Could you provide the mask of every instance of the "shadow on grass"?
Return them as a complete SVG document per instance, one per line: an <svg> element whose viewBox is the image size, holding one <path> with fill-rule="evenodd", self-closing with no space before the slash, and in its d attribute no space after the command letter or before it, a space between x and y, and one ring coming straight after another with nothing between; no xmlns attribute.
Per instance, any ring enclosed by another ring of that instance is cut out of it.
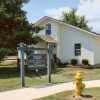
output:
<svg viewBox="0 0 100 100"><path fill-rule="evenodd" d="M0 79L5 79L12 78L16 78L20 77L20 67L14 67L18 65L0 65ZM25 67L25 76L27 77L34 78L32 77L37 77L38 75L41 76L47 75L47 69L46 68L44 69L39 69L37 74L36 70L30 70L29 68ZM54 74L58 73L62 71L62 68L52 68L51 73Z"/></svg>
<svg viewBox="0 0 100 100"><path fill-rule="evenodd" d="M61 68L52 68L51 71L53 74L56 74L64 70Z"/></svg>
<svg viewBox="0 0 100 100"><path fill-rule="evenodd" d="M10 67L3 66L1 67L0 65L0 79L5 79L12 78L16 78L20 77L20 68L18 67L12 67L14 66ZM37 74L35 70L31 70L27 68L25 68L25 76L28 77L32 78L37 76ZM41 76L43 76L47 74L47 70L46 69L42 69L38 71L38 74Z"/></svg>
<svg viewBox="0 0 100 100"><path fill-rule="evenodd" d="M82 95L82 97L89 98L93 98L93 96L91 95Z"/></svg>
<svg viewBox="0 0 100 100"><path fill-rule="evenodd" d="M0 67L0 79L5 79L10 78L19 77L19 73L20 75L19 70L17 67Z"/></svg>
<svg viewBox="0 0 100 100"><path fill-rule="evenodd" d="M38 69L38 73L36 70L30 70L29 68L25 68L25 76L33 78L32 77L42 76L47 75L47 69Z"/></svg>
<svg viewBox="0 0 100 100"><path fill-rule="evenodd" d="M47 75L47 68L38 69L38 72L36 72L35 68L34 70L30 70L30 69L26 67L25 70L25 75L28 77L34 77L40 75L40 76L44 76ZM51 71L52 74L55 74L61 71L62 71L62 69L54 68L52 68ZM37 74L38 74L38 75L37 75Z"/></svg>

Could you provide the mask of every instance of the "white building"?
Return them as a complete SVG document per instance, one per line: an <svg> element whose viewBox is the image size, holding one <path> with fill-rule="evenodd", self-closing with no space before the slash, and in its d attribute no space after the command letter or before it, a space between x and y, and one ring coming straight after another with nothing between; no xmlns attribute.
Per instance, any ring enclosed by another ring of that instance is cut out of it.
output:
<svg viewBox="0 0 100 100"><path fill-rule="evenodd" d="M36 26L45 27L44 30L43 30L38 33L38 37L39 37L41 41L35 46L40 47L47 47L48 42L49 43L52 44L54 48L53 53L54 55L55 53L57 57L63 62L71 61L69 60L74 58L79 60L78 61L80 64L82 60L82 59L86 59L90 61L88 62L93 65L93 64L97 64L100 63L100 34L99 34L92 32L86 31L82 29L76 27L62 22L58 20L54 19L50 17L44 16L46 17L44 17L34 24Z"/></svg>

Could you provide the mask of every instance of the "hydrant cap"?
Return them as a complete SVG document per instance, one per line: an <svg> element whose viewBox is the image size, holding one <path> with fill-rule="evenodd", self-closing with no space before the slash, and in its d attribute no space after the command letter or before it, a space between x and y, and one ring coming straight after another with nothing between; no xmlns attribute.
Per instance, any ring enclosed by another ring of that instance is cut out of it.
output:
<svg viewBox="0 0 100 100"><path fill-rule="evenodd" d="M83 79L82 72L78 72L75 77L75 79Z"/></svg>

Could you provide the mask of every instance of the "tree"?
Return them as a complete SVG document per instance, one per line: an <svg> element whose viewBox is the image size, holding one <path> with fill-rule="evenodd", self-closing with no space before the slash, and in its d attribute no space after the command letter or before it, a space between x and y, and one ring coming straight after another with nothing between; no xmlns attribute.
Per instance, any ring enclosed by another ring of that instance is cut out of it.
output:
<svg viewBox="0 0 100 100"><path fill-rule="evenodd" d="M84 17L86 16L81 16L77 15L77 9L73 8L67 13L65 11L62 16L62 21L64 22L72 25L83 29L86 30L90 30L93 28L91 27L90 27L86 24L88 24L88 20Z"/></svg>
<svg viewBox="0 0 100 100"><path fill-rule="evenodd" d="M35 26L32 28L32 32L35 33L36 33L37 36L37 33L40 33L38 32L44 29L43 27Z"/></svg>
<svg viewBox="0 0 100 100"><path fill-rule="evenodd" d="M32 26L27 20L26 16L26 12L22 10L23 5L27 3L30 0L0 0L0 47L11 48L16 48L20 42L23 42L27 44L34 43L32 36L32 33L30 31L32 30Z"/></svg>
<svg viewBox="0 0 100 100"><path fill-rule="evenodd" d="M0 62L11 52L10 49L0 48Z"/></svg>
<svg viewBox="0 0 100 100"><path fill-rule="evenodd" d="M31 33L32 28L32 24L29 23L26 17L26 12L22 10L23 5L27 3L28 2L30 1L28 0L0 0L0 60L1 60L7 55L10 53L11 55L11 50L13 54L14 53L17 51L17 47L20 42L27 43L25 44L30 44L37 43L33 40L32 35L32 31Z"/></svg>

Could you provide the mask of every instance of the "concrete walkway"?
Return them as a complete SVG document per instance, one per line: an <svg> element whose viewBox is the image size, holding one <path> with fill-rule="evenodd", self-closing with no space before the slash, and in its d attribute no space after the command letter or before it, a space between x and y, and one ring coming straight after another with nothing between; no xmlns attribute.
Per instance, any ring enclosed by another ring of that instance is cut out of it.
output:
<svg viewBox="0 0 100 100"><path fill-rule="evenodd" d="M9 91L5 92L1 92L0 95L0 100L35 100L39 98L47 96L61 92L70 90L74 90L75 88L75 84L72 83L74 82L71 82L67 83L61 83L57 84L53 85L55 84L50 84L45 86L39 87L34 87L24 88L16 90ZM84 81L85 85L86 83L86 88L96 87L100 87L100 80L94 80L90 81Z"/></svg>

